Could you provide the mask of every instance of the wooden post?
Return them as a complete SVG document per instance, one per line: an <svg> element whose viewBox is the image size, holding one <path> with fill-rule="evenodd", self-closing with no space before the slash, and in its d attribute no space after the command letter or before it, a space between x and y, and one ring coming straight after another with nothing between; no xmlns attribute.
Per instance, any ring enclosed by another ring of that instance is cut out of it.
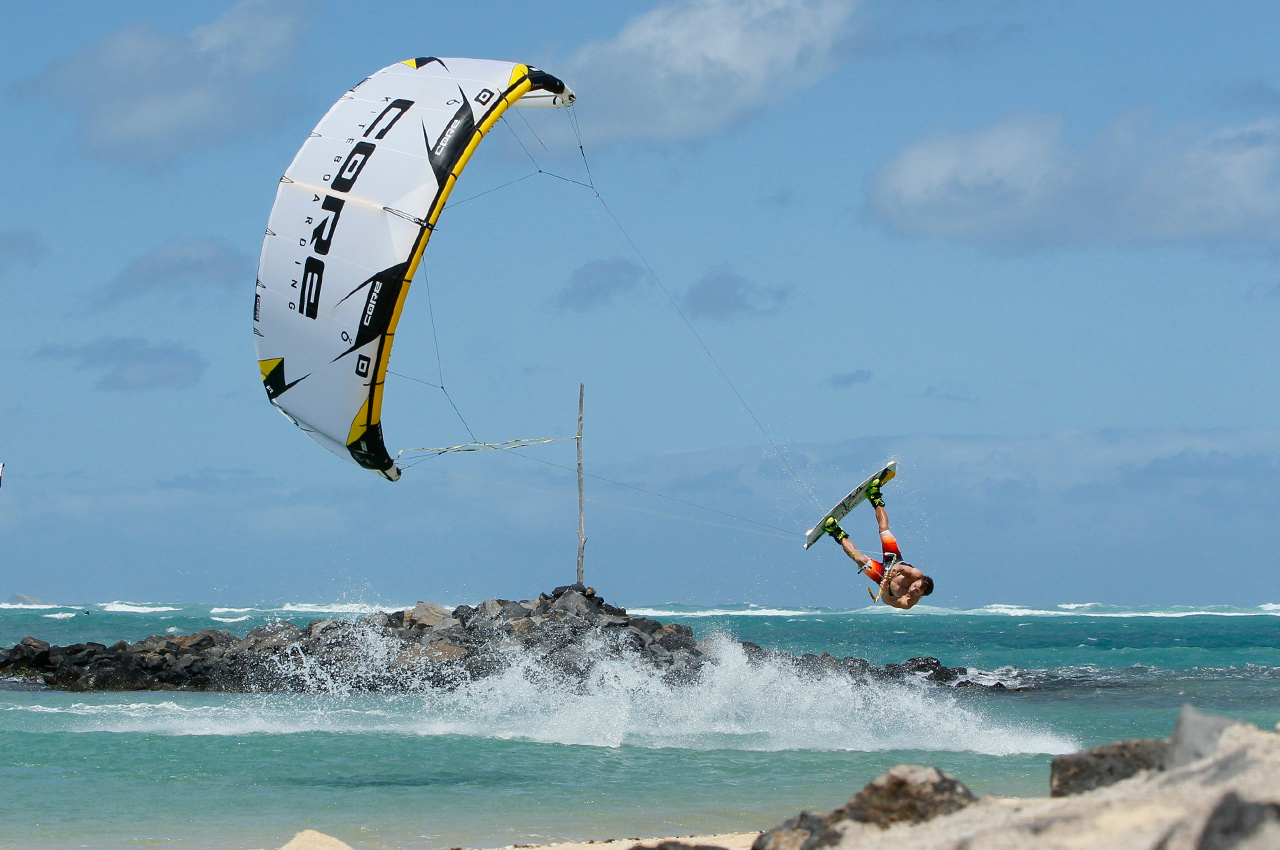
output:
<svg viewBox="0 0 1280 850"><path fill-rule="evenodd" d="M584 554L587 538L585 534L584 517L584 501L582 439L583 413L585 385L580 383L578 422L577 437L577 475L579 502L578 548L577 565L577 584L584 584Z"/></svg>

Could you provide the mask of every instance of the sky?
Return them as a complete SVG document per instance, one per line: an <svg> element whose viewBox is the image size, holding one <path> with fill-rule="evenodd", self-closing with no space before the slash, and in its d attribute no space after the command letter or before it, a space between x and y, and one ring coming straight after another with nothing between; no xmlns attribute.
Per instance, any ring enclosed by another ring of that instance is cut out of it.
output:
<svg viewBox="0 0 1280 850"><path fill-rule="evenodd" d="M12 147L0 186L0 590L64 603L130 601L451 603L532 596L575 579L577 512L573 442L502 452L423 456L394 484L327 453L275 412L262 391L251 330L254 271L279 175L332 102L371 72L410 56L462 56L534 63L574 87L582 151L565 110L522 111L494 129L462 176L414 282L392 354L382 421L390 450L573 435L579 383L585 384L586 580L615 604L864 606L866 581L829 541L804 552L801 535L856 483L893 457L901 470L884 494L905 557L936 579L931 605L1257 605L1280 602L1280 401L1275 374L1280 353L1280 20L1269 3L811 0L665 0L628 3L372 2L353 7L302 0L84 3L7 4L0 45L0 117ZM860 508L843 523L859 547L876 551L872 512Z"/></svg>

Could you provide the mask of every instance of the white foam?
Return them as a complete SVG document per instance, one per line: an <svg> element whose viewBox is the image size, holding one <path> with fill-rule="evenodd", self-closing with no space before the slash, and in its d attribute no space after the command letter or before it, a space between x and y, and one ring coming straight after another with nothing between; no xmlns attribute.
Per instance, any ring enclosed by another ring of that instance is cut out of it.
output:
<svg viewBox="0 0 1280 850"><path fill-rule="evenodd" d="M251 619L249 615L239 617L235 618L211 617L212 620L223 623L235 623Z"/></svg>
<svg viewBox="0 0 1280 850"><path fill-rule="evenodd" d="M76 612L61 612L57 613L40 615L45 618L58 619L65 619L77 616Z"/></svg>
<svg viewBox="0 0 1280 850"><path fill-rule="evenodd" d="M628 614L634 616L655 617L689 617L693 618L710 617L750 617L781 616L788 617L826 615L842 613L838 611L808 610L802 609L762 608L752 607L745 609L713 608L707 609L671 610L656 608L628 608Z"/></svg>
<svg viewBox="0 0 1280 850"><path fill-rule="evenodd" d="M1280 616L1280 605L1270 609L1263 605L1256 609L1186 608L1175 606L1165 609L1132 609L1094 610L1102 603L1087 603L1088 609L1083 606L1072 610L1047 610L1004 604L994 604L966 611L952 611L948 613L974 615L998 615L1014 617L1072 617L1123 618L1182 618L1200 616L1235 617ZM1067 608L1066 604L1058 608Z"/></svg>
<svg viewBox="0 0 1280 850"><path fill-rule="evenodd" d="M179 611L179 607L159 606L152 604L138 604L127 602L116 601L108 603L99 603L98 605L104 612L119 613L153 613Z"/></svg>
<svg viewBox="0 0 1280 850"><path fill-rule="evenodd" d="M297 613L342 614L368 614L386 611L388 612L413 608L413 605L397 607L390 607L365 603L287 603L273 610Z"/></svg>
<svg viewBox="0 0 1280 850"><path fill-rule="evenodd" d="M28 610L62 608L67 606L43 603L37 604L0 603L0 610L7 609L15 610L20 610L24 609Z"/></svg>
<svg viewBox="0 0 1280 850"><path fill-rule="evenodd" d="M502 672L446 691L424 687L417 693L389 696L339 692L339 682L317 678L317 689L331 693L208 696L208 702L139 699L138 694L103 695L95 702L8 706L3 728L24 727L23 712L40 714L40 730L197 735L289 734L303 732L374 732L415 736L459 736L591 746L768 751L802 750L875 752L901 749L1005 755L1017 753L1064 753L1078 750L1080 742L1039 725L997 720L951 691L920 682L880 683L853 679L840 673L807 674L786 663L749 664L740 644L714 637L706 645L710 656L700 681L692 685L669 684L649 665L628 658L598 660L583 683L563 681L523 650L513 650L512 664Z"/></svg>
<svg viewBox="0 0 1280 850"><path fill-rule="evenodd" d="M258 609L251 607L237 608L225 607L214 607L210 609L210 614L242 613L254 611Z"/></svg>

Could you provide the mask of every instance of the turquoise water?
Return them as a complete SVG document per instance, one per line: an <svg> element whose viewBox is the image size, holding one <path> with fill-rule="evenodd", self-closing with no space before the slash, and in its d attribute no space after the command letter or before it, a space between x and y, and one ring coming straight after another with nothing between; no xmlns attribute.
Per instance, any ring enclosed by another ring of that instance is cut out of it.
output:
<svg viewBox="0 0 1280 850"><path fill-rule="evenodd" d="M275 848L302 828L320 829L358 848L436 848L750 830L773 825L803 808L832 809L884 769L901 762L933 764L956 774L976 791L1042 796L1052 755L1127 736L1167 736L1183 701L1272 727L1280 720L1280 607L1134 610L1094 605L1035 610L1001 605L963 612L919 607L911 612L655 607L631 612L688 623L714 655L703 682L691 687L669 686L640 667L602 661L585 687L573 692L549 692L515 668L451 693L379 696L344 693L340 684L318 682L314 693L283 695L0 691L0 848ZM242 607L116 602L74 607L0 608L0 643L10 645L28 633L52 642L135 640L150 634L224 627L239 635L267 621L359 616L371 605ZM855 684L841 677L804 677L778 664L752 668L729 637L789 651L853 655L881 663L927 654L972 669L971 679L1030 687L1010 693L961 691L916 683Z"/></svg>

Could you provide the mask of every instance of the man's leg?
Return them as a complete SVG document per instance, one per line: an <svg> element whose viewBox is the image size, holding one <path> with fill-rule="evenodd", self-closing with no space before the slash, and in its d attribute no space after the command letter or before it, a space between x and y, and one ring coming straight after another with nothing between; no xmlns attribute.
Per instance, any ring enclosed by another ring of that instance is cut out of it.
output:
<svg viewBox="0 0 1280 850"><path fill-rule="evenodd" d="M868 488L868 496L875 506L875 512L882 545L883 562L887 568L902 560L896 539L890 530L887 514L883 499L880 495L878 481L873 486Z"/></svg>
<svg viewBox="0 0 1280 850"><path fill-rule="evenodd" d="M847 555L858 564L861 568L866 569L869 563L874 563L870 558L859 551L854 545L848 536L834 519L828 518L824 523L824 529L833 539L837 541Z"/></svg>

